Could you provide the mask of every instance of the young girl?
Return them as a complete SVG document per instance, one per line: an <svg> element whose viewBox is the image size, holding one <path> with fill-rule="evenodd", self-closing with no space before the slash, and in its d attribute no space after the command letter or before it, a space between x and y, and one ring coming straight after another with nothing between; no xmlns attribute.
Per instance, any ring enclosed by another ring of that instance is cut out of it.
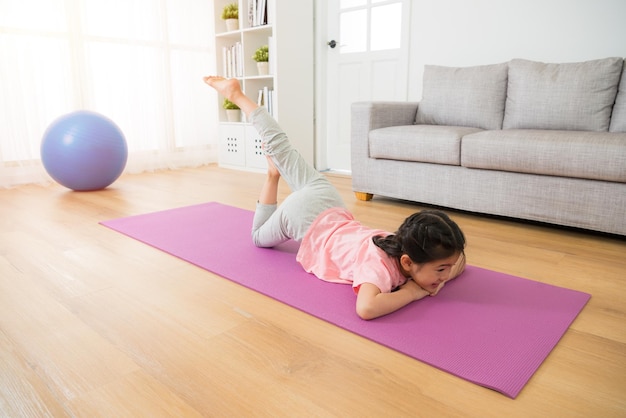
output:
<svg viewBox="0 0 626 418"><path fill-rule="evenodd" d="M356 311L362 319L373 319L395 311L412 302L438 293L447 281L459 275L465 267L465 238L458 225L442 212L433 210L424 210L406 218L395 234L363 226L348 212L338 192L324 176L305 162L276 122L266 111L244 95L237 80L213 76L203 78L205 82L223 96L239 106L260 134L268 162L267 178L262 188L253 219L252 238L255 245L261 247L272 247L290 239L301 242L296 258L305 270L326 281L351 284L357 296ZM278 182L282 175L292 192L281 205L277 205Z"/></svg>

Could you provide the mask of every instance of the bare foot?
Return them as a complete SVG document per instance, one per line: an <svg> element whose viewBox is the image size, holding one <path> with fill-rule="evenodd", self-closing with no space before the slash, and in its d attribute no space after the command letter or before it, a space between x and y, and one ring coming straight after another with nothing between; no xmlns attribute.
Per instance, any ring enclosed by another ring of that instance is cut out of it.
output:
<svg viewBox="0 0 626 418"><path fill-rule="evenodd" d="M203 78L204 82L216 90L220 94L232 102L237 96L242 94L239 82L237 79L227 79L223 77L219 76L207 76Z"/></svg>
<svg viewBox="0 0 626 418"><path fill-rule="evenodd" d="M219 76L207 76L203 78L205 83L213 88L221 95L235 104L248 116L258 107L257 103L250 100L242 91L238 79L229 79Z"/></svg>

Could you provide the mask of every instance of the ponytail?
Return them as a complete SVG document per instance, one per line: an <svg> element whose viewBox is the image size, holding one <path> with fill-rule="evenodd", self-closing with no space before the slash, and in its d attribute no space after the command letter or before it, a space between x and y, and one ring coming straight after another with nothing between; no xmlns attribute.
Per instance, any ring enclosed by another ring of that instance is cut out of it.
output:
<svg viewBox="0 0 626 418"><path fill-rule="evenodd" d="M405 219L395 234L384 236L376 236L372 238L374 244L380 248L391 257L399 259L403 254L407 254L413 261L420 264L449 257L458 252L462 252L465 246L465 237L458 225L443 212L436 210L423 210L412 215Z"/></svg>

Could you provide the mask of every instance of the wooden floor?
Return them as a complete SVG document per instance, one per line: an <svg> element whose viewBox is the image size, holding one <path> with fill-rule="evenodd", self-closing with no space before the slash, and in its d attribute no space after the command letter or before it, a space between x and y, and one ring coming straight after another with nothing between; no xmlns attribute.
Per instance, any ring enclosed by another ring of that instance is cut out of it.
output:
<svg viewBox="0 0 626 418"><path fill-rule="evenodd" d="M265 175L211 167L125 176L104 192L73 193L58 185L22 187L0 191L0 416L17 417L163 417L266 417L626 417L626 241L621 238L483 217L450 211L467 235L469 264L591 293L592 299L519 396L514 400L436 369L249 290L99 225L98 221L210 201L217 201L252 210ZM330 175L358 219L369 225L393 231L407 215L420 206L375 197L371 202L356 201L348 177Z"/></svg>

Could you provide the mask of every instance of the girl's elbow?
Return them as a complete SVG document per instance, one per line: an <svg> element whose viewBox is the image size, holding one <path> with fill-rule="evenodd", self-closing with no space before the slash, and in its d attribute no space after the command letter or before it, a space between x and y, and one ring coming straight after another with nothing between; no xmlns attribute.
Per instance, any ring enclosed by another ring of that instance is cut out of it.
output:
<svg viewBox="0 0 626 418"><path fill-rule="evenodd" d="M359 317L364 320L369 320L377 318L379 315L369 306L364 306L357 304L356 308L356 312Z"/></svg>
<svg viewBox="0 0 626 418"><path fill-rule="evenodd" d="M358 292L356 302L356 312L359 317L364 320L370 320L381 316L381 307L377 297L380 293L380 291L375 285L368 283L364 283L358 288Z"/></svg>

